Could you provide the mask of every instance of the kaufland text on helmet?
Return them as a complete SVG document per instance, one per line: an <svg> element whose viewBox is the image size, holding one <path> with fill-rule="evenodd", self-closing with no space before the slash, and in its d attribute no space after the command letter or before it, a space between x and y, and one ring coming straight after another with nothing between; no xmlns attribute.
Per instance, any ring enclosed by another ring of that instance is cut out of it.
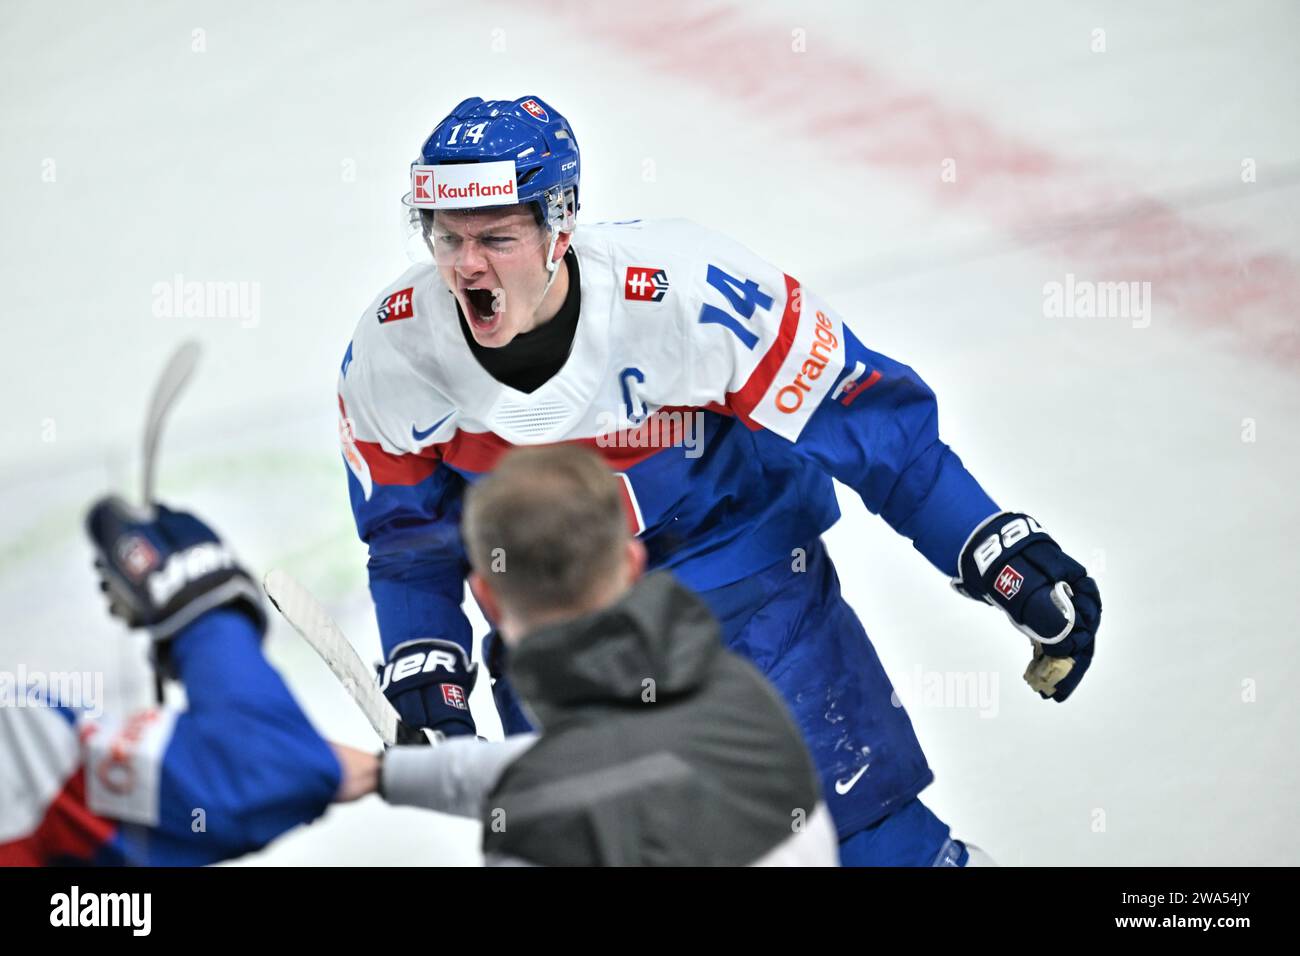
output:
<svg viewBox="0 0 1300 956"><path fill-rule="evenodd" d="M436 187L438 200L451 199L460 199L499 196L511 196L515 194L515 185L513 181L508 181L503 184L486 184L478 182L472 182L465 186L454 186L439 182Z"/></svg>

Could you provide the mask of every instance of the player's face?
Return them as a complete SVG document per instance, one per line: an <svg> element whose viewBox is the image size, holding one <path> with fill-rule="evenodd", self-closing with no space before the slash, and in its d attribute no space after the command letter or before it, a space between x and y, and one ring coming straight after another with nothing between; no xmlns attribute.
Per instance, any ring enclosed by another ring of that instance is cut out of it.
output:
<svg viewBox="0 0 1300 956"><path fill-rule="evenodd" d="M537 224L532 212L528 207L506 207L499 209L436 213L428 238L442 278L457 299L475 340L484 347L501 347L535 326L550 275L544 264L549 234Z"/></svg>

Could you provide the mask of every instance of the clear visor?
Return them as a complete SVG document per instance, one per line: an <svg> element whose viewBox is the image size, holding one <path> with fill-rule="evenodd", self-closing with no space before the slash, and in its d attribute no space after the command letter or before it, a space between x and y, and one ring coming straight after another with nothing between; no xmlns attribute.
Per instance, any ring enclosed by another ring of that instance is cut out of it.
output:
<svg viewBox="0 0 1300 956"><path fill-rule="evenodd" d="M414 262L428 262L430 257L440 266L472 268L481 263L494 264L535 258L541 263L550 238L549 231L538 225L529 207L524 207L506 215L499 209L481 212L408 209L406 247L408 255Z"/></svg>

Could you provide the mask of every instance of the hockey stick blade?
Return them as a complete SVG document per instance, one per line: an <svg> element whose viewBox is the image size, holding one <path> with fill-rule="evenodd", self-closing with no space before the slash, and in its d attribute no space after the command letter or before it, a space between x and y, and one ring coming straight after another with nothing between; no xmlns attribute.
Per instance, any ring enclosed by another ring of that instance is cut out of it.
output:
<svg viewBox="0 0 1300 956"><path fill-rule="evenodd" d="M273 569L264 576L263 589L272 603L293 628L307 641L342 684L386 746L394 746L397 737L398 715L378 688L374 677L345 636L320 603L298 582L284 571Z"/></svg>
<svg viewBox="0 0 1300 956"><path fill-rule="evenodd" d="M199 342L191 339L182 343L172 355L159 378L150 401L146 418L143 448L142 505L147 514L153 514L157 467L157 449L164 421L182 391L194 373L201 353Z"/></svg>

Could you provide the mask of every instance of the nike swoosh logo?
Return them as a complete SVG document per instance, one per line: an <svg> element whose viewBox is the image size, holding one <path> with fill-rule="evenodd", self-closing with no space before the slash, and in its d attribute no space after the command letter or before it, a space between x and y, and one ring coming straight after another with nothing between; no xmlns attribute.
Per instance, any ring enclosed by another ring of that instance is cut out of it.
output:
<svg viewBox="0 0 1300 956"><path fill-rule="evenodd" d="M848 778L847 782L843 780L837 780L834 788L837 794L842 795L847 794L869 767L869 763L864 765L855 772L852 777Z"/></svg>
<svg viewBox="0 0 1300 956"><path fill-rule="evenodd" d="M445 416L433 425L427 429L422 431L417 429L413 424L412 428L412 436L416 442L422 442L430 436L456 412L453 411Z"/></svg>

